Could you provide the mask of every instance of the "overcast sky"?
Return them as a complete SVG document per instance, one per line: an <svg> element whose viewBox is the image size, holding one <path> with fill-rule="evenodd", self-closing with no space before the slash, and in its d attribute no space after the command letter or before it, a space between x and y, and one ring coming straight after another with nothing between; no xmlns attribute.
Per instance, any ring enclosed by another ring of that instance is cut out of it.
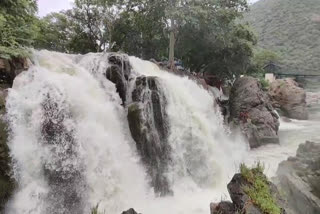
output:
<svg viewBox="0 0 320 214"><path fill-rule="evenodd" d="M52 12L57 12L63 10L69 9L73 6L72 5L73 0L38 0L39 12L39 16L44 16L49 13ZM247 0L251 3L258 1L259 0Z"/></svg>

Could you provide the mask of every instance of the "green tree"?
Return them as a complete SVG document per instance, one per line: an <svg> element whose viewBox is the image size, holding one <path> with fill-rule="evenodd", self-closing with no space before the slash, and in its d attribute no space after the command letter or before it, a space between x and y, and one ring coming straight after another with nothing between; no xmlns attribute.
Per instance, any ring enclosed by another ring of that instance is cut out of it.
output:
<svg viewBox="0 0 320 214"><path fill-rule="evenodd" d="M13 56L26 55L27 53L24 49L24 47L32 46L33 40L36 36L38 28L35 24L36 20L35 14L37 10L37 5L35 0L1 0L0 3L0 57L9 58Z"/></svg>
<svg viewBox="0 0 320 214"><path fill-rule="evenodd" d="M168 44L167 27L165 17L165 11L166 5L164 1L130 1L130 3L126 5L124 11L120 14L119 18L116 22L113 38L115 45L113 49L116 51L121 50L131 55L135 55L145 59L149 59L153 58L159 60L167 57Z"/></svg>

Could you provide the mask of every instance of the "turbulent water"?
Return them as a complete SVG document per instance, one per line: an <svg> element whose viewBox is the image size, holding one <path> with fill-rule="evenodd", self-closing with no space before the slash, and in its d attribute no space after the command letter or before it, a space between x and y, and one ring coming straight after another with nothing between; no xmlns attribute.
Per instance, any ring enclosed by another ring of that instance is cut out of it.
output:
<svg viewBox="0 0 320 214"><path fill-rule="evenodd" d="M114 84L107 80L104 74L108 66L107 54L90 54L83 56L69 55L46 51L34 52L34 66L17 77L7 99L7 116L10 126L10 140L9 145L13 162L14 176L18 183L17 191L7 205L6 214L17 214L89 213L91 208L99 205L100 212L117 213L132 207L143 213L194 213L208 213L210 201L218 201L223 197L227 197L226 184L236 170L246 149L246 145L240 140L231 140L226 133L220 114L214 106L213 96L188 78L179 77L160 70L155 64L131 57L130 62L133 68L133 77L141 75L157 76L163 88L168 102L167 113L170 125L169 142L172 149L172 159L167 175L175 195L161 198L154 196L146 175L146 171L139 158L129 131L126 118L126 111L122 106Z"/></svg>
<svg viewBox="0 0 320 214"><path fill-rule="evenodd" d="M6 214L89 214L91 209L97 205L102 213L117 214L132 207L143 214L204 214L209 213L209 203L229 198L226 187L241 162L254 163L257 159L266 162L267 173L273 177L278 163L294 153L298 145L307 139L316 138L315 131L319 126L318 121L309 121L282 123L280 132L281 146L272 145L248 152L246 143L239 137L231 138L223 125L223 120L215 105L213 95L191 80L186 77L180 77L161 70L155 64L130 56L130 63L132 67L131 88L136 77L143 75L157 77L164 91L167 103L166 112L170 126L168 137L172 160L166 174L174 194L166 197L156 197L150 184L146 168L142 164L129 130L126 116L127 110L123 106L114 84L104 76L108 66L108 54L70 55L45 51L36 51L33 58L34 65L15 79L13 88L9 90L7 101L7 115L10 131L9 145L13 162L14 176L19 186L6 208ZM300 138L292 137L298 129L300 134Z"/></svg>
<svg viewBox="0 0 320 214"><path fill-rule="evenodd" d="M279 133L280 141L280 145L269 145L253 150L249 152L245 162L249 164L254 164L254 162L259 161L263 162L265 166L265 173L270 177L275 176L277 171L278 165L281 161L286 160L290 156L295 156L298 148L300 144L304 143L308 140L313 142L320 143L320 137L319 133L320 127L320 89L319 80L312 79L310 80L304 79L304 87L307 92L307 100L309 116L309 120L302 121L296 120L292 120L291 122L287 122L281 119L280 120L280 129Z"/></svg>

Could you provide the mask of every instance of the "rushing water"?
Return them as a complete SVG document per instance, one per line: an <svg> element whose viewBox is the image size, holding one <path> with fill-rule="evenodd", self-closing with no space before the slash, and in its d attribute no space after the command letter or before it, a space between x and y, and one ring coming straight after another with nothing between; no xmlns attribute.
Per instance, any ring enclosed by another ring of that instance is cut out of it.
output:
<svg viewBox="0 0 320 214"><path fill-rule="evenodd" d="M17 77L7 99L7 117L10 124L10 147L13 160L14 176L18 183L18 189L7 206L6 213L17 214L89 213L91 208L99 204L99 209L103 212L115 214L132 207L143 213L170 213L175 214L208 213L210 201L219 201L223 197L228 198L226 185L238 167L246 150L246 145L240 139L230 140L223 125L221 116L214 106L214 100L211 94L187 78L179 77L160 70L154 64L134 58L129 58L133 68L133 75L157 76L164 89L168 104L167 111L170 125L169 142L172 149L172 161L167 174L174 192L173 196L162 198L155 197L146 177L146 170L141 164L126 122L126 112L122 105L114 85L103 76L108 66L107 59L108 54L90 54L83 56L70 55L46 51L34 52L34 66Z"/></svg>
<svg viewBox="0 0 320 214"><path fill-rule="evenodd" d="M17 77L7 99L7 116L10 126L10 138L9 145L13 162L14 175L19 187L5 209L7 214L89 214L91 208L98 204L101 212L117 214L132 207L143 214L204 214L209 213L209 203L229 198L226 187L241 162L253 163L258 160L265 162L268 175L273 176L279 162L294 154L298 145L308 139L313 140L318 138L316 131L319 127L319 121L295 121L281 124L281 145L272 145L248 152L246 143L238 136L232 140L223 124L223 120L215 105L213 95L186 77L180 77L161 70L156 65L130 56L133 73L130 84L134 84L134 78L141 75L157 77L164 91L167 101L166 111L170 125L168 141L172 149L172 160L167 173L174 195L166 197L155 197L147 179L146 171L139 158L127 124L126 111L116 91L115 85L106 79L104 75L108 66L108 54L88 54L84 56L70 55L45 51L34 52L34 66Z"/></svg>
<svg viewBox="0 0 320 214"><path fill-rule="evenodd" d="M270 177L275 177L279 162L286 160L290 156L295 156L297 149L299 145L308 141L312 141L320 144L320 137L319 133L320 127L320 86L318 81L306 81L305 79L304 84L305 89L307 92L307 99L309 116L309 120L301 121L297 120L293 120L290 122L286 122L280 118L280 129L279 133L280 139L280 145L269 145L253 150L249 151L249 155L246 159L245 162L249 164L253 164L258 161L264 162L265 168L265 173Z"/></svg>

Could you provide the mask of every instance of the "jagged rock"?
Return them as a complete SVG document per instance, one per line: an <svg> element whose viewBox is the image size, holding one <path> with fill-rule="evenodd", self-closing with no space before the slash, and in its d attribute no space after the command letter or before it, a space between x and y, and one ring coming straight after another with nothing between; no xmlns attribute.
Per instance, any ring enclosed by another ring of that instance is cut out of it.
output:
<svg viewBox="0 0 320 214"><path fill-rule="evenodd" d="M166 106L166 101L160 85L156 77L149 77L141 76L136 79L135 87L132 93L132 97L133 103L128 106L128 118L129 126L132 136L136 143L137 148L142 158L142 160L147 167L151 180L151 184L159 195L165 195L171 192L167 178L165 175L170 159L170 147L167 141L169 131L166 112L165 110Z"/></svg>
<svg viewBox="0 0 320 214"><path fill-rule="evenodd" d="M116 85L117 91L119 94L123 102L123 104L125 104L127 96L128 84L129 77L131 72L131 67L130 65L128 56L123 54L110 54L108 58L109 63L110 65L107 70L106 73L106 77L112 82Z"/></svg>
<svg viewBox="0 0 320 214"><path fill-rule="evenodd" d="M122 212L122 214L139 214L132 208L126 211Z"/></svg>
<svg viewBox="0 0 320 214"><path fill-rule="evenodd" d="M301 144L298 149L296 157L291 157L279 164L279 167L277 171L277 179L279 183L279 186L285 194L287 198L289 207L296 212L296 214L304 213L313 214L320 214L320 144L315 143L307 141L305 144Z"/></svg>
<svg viewBox="0 0 320 214"><path fill-rule="evenodd" d="M308 119L308 113L306 103L306 93L303 88L299 87L298 83L292 79L288 78L289 79L280 79L276 80L270 84L269 90L269 94L274 105L272 106L279 107L283 114L287 117L294 119L304 120Z"/></svg>
<svg viewBox="0 0 320 214"><path fill-rule="evenodd" d="M0 58L0 83L1 85L5 85L7 87L11 87L13 83L14 78L20 73L25 70L27 70L29 66L26 58L20 58L4 59Z"/></svg>
<svg viewBox="0 0 320 214"><path fill-rule="evenodd" d="M247 138L249 142L251 148L255 148L263 145L271 143L275 144L279 143L278 131L279 129L279 118L271 104L269 99L266 93L262 89L260 82L256 79L252 77L244 77L237 79L231 90L229 105L230 107L230 116L229 121L235 124L239 124L242 131Z"/></svg>
<svg viewBox="0 0 320 214"><path fill-rule="evenodd" d="M231 202L225 201L223 201L219 203L211 203L210 206L210 213L213 214L232 214L236 213L236 209L233 203Z"/></svg>
<svg viewBox="0 0 320 214"><path fill-rule="evenodd" d="M1 88L0 93L0 214L2 209L3 209L5 204L13 192L15 184L14 180L11 177L10 161L11 161L9 154L9 149L7 143L7 139L8 135L7 130L7 124L3 117L4 117L5 111L6 90Z"/></svg>
<svg viewBox="0 0 320 214"><path fill-rule="evenodd" d="M224 201L218 203L214 203L210 204L210 208L211 214L236 214L240 213L251 214L262 214L264 213L257 205L253 203L253 199L246 193L245 188L250 188L253 184L246 179L243 175L239 173L234 175L234 176L228 185L228 189L232 202ZM265 176L262 173L258 176L264 176L268 186L269 186L271 196L274 198L275 202L280 208L281 214L287 214L284 208L285 204L281 197L279 192L275 185L267 180ZM256 172L259 173L261 172Z"/></svg>

